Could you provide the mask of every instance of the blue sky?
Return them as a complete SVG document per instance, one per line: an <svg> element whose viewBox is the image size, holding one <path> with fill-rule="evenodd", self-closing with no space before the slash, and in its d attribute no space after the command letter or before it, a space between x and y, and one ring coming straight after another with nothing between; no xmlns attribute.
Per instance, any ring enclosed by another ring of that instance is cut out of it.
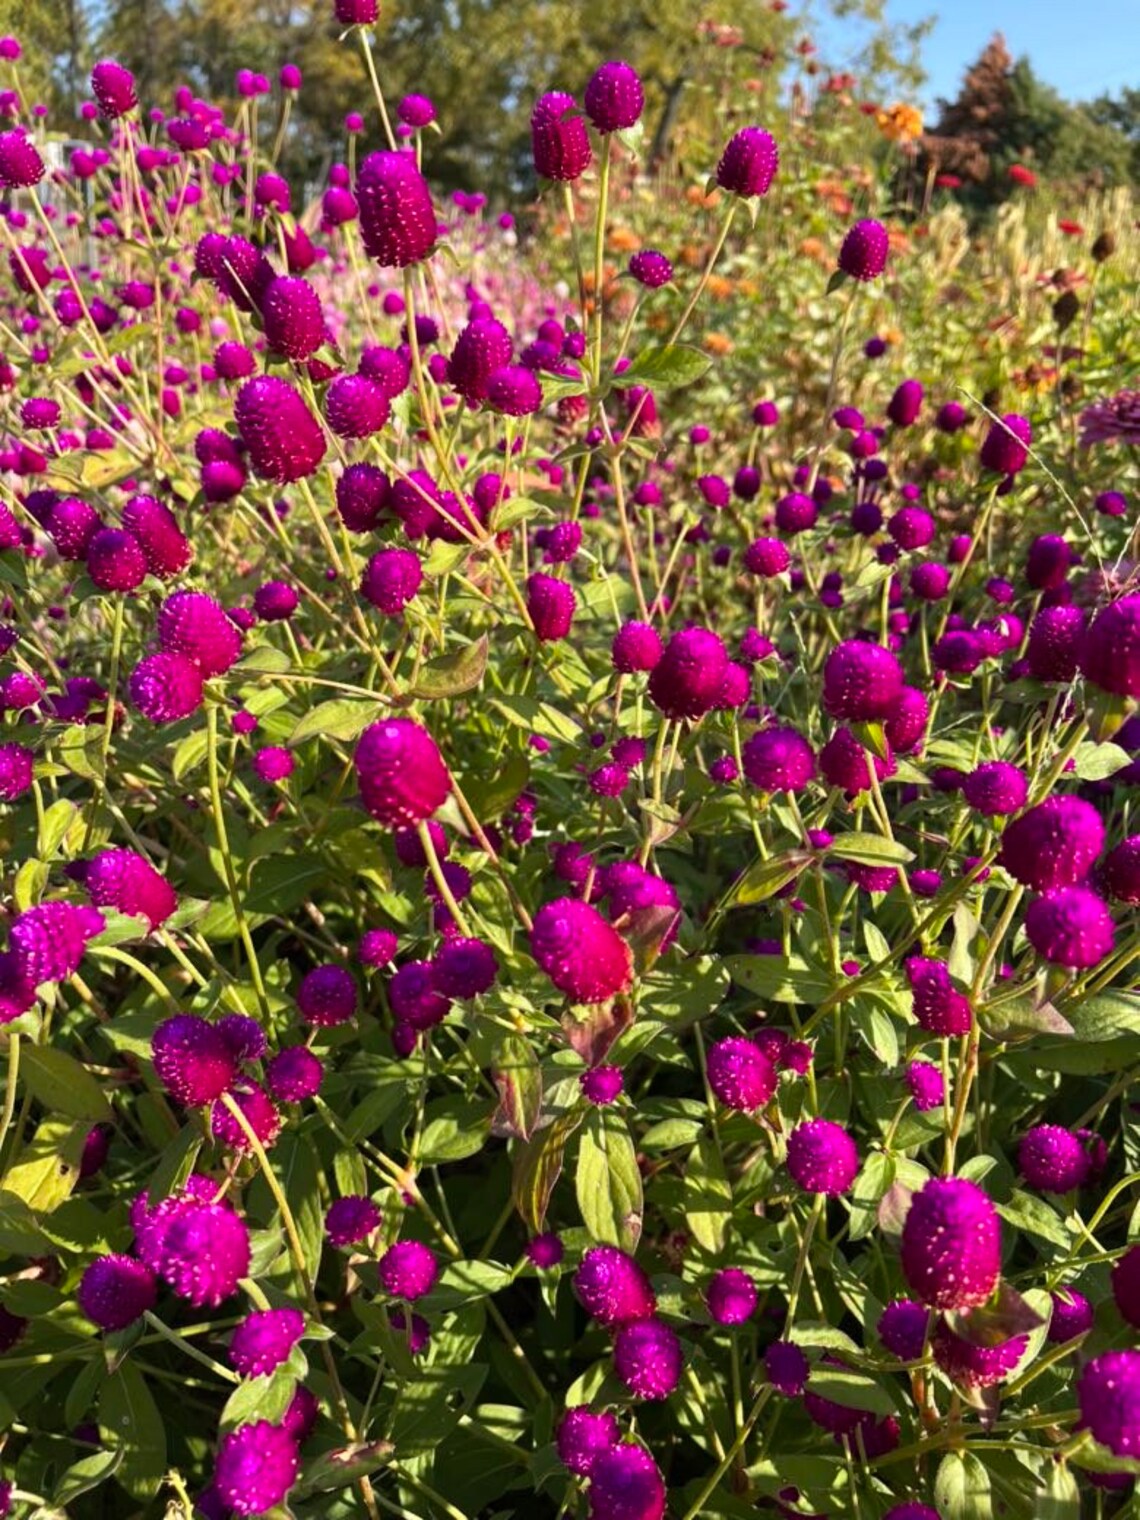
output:
<svg viewBox="0 0 1140 1520"><path fill-rule="evenodd" d="M924 47L923 59L929 76L922 103L930 105L937 96L954 96L966 67L974 60L994 31L1002 31L1014 58L1027 54L1037 74L1070 99L1088 99L1104 91L1115 93L1124 85L1140 85L1140 0L1084 0L1084 6L1074 6L1066 0L885 0L889 20L909 24L934 14L938 20ZM829 21L818 28L828 53L827 40L853 36L851 24Z"/></svg>

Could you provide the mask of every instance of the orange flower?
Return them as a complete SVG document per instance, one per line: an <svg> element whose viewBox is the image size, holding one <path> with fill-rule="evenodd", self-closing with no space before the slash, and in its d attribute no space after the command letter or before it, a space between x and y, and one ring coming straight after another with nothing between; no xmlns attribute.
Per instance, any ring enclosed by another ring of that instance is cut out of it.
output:
<svg viewBox="0 0 1140 1520"><path fill-rule="evenodd" d="M711 332L705 335L704 345L709 352L719 356L726 355L732 351L734 347L733 341L727 335L717 332Z"/></svg>
<svg viewBox="0 0 1140 1520"><path fill-rule="evenodd" d="M609 247L621 252L635 252L642 246L640 237L631 229L621 226L616 226L610 230L608 238Z"/></svg>
<svg viewBox="0 0 1140 1520"><path fill-rule="evenodd" d="M889 141L902 142L914 141L921 136L923 129L922 112L915 106L903 103L896 103L886 109L878 111L876 118L880 131Z"/></svg>
<svg viewBox="0 0 1140 1520"><path fill-rule="evenodd" d="M710 277L707 287L708 292L713 299L726 299L734 293L736 287L733 281L724 276L714 274Z"/></svg>

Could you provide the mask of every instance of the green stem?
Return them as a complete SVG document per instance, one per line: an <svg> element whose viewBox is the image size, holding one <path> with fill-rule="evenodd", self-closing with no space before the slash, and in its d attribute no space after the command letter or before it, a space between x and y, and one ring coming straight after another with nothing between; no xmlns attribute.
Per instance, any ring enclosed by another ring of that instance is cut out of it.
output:
<svg viewBox="0 0 1140 1520"><path fill-rule="evenodd" d="M217 706L211 702L207 709L207 762L212 815L222 859L227 888L242 944L247 958L251 979L263 1018L268 1022L270 1015L270 1007L257 955L245 916L226 827L221 792L217 748Z"/></svg>

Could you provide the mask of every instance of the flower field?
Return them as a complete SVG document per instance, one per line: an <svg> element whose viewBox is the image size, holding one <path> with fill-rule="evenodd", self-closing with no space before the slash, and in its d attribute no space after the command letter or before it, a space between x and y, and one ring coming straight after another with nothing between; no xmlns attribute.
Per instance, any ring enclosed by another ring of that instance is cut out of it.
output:
<svg viewBox="0 0 1140 1520"><path fill-rule="evenodd" d="M1132 1514L1140 1454L1140 1136L1132 1088L1140 1063L1140 634L1136 210L1127 191L1063 192L1020 165L996 215L970 223L948 176L919 172L915 108L859 109L846 75L813 92L725 89L677 156L649 162L639 74L615 60L534 100L527 154L538 194L439 192L432 165L448 116L371 48L375 0L335 0L372 83L347 116L343 158L308 186L279 173L302 71L240 78L236 115L193 95L141 103L132 73L108 58L94 68L80 141L24 99L19 41L1 39L0 815L4 920L0 969L0 1514L34 1517L742 1520L759 1514L885 1520L1064 1520Z"/></svg>

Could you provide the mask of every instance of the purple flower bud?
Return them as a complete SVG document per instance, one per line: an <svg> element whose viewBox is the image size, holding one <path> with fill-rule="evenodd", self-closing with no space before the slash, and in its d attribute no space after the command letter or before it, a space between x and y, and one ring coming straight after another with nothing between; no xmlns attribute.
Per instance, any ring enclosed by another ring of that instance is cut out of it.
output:
<svg viewBox="0 0 1140 1520"><path fill-rule="evenodd" d="M1048 962L1072 969L1086 969L1097 966L1111 953L1115 938L1115 928L1108 907L1097 894L1081 886L1066 886L1046 893L1030 904L1025 921L1026 935L1034 949Z"/></svg>
<svg viewBox="0 0 1140 1520"><path fill-rule="evenodd" d="M597 69L586 86L584 101L586 113L597 130L606 134L631 128L639 121L644 105L644 93L640 77L629 64L621 61L612 61L603 64Z"/></svg>
<svg viewBox="0 0 1140 1520"><path fill-rule="evenodd" d="M568 1470L582 1476L588 1475L597 1459L602 1453L617 1445L620 1439L620 1428L615 1416L610 1412L595 1414L585 1406L575 1406L567 1409L559 1423L556 1435L556 1446L559 1459Z"/></svg>
<svg viewBox="0 0 1140 1520"><path fill-rule="evenodd" d="M1007 414L1000 420L991 423L979 455L981 465L987 470L1003 475L1014 475L1024 467L1028 457L1028 449L1032 442L1032 429L1028 420L1017 414Z"/></svg>
<svg viewBox="0 0 1140 1520"><path fill-rule="evenodd" d="M434 741L424 728L411 719L398 718L378 722L366 729L357 746L354 761L362 799L368 812L388 828L412 826L429 818L445 801L451 790L451 778Z"/></svg>
<svg viewBox="0 0 1140 1520"><path fill-rule="evenodd" d="M266 1064L266 1085L272 1097L281 1102L300 1103L318 1092L323 1079L323 1069L320 1059L305 1046L292 1046L281 1051Z"/></svg>
<svg viewBox="0 0 1140 1520"><path fill-rule="evenodd" d="M1089 1361L1080 1374L1076 1389L1082 1424L1086 1426L1097 1441L1116 1456L1135 1459L1140 1455L1140 1350L1107 1351Z"/></svg>
<svg viewBox="0 0 1140 1520"><path fill-rule="evenodd" d="M709 1085L717 1099L727 1107L744 1112L751 1112L768 1102L775 1092L777 1083L776 1071L768 1057L752 1041L738 1037L729 1037L712 1045L708 1050L707 1065Z"/></svg>
<svg viewBox="0 0 1140 1520"><path fill-rule="evenodd" d="M631 979L632 965L629 947L621 937L592 906L573 898L562 898L543 906L535 916L531 936L531 951L537 963L558 989L567 995L573 1002L587 1004L604 1002L626 990Z"/></svg>
<svg viewBox="0 0 1140 1520"><path fill-rule="evenodd" d="M854 224L848 231L842 244L838 258L838 268L850 277L862 282L869 282L882 274L885 268L890 248L888 232L881 222L871 219L865 219Z"/></svg>
<svg viewBox="0 0 1140 1520"><path fill-rule="evenodd" d="M286 1361L294 1345L299 1341L305 1330L305 1317L299 1310L287 1307L250 1313L235 1329L229 1344L229 1359L233 1367L245 1378L268 1375Z"/></svg>
<svg viewBox="0 0 1140 1520"><path fill-rule="evenodd" d="M570 182L578 179L590 165L592 153L585 121L577 112L577 103L573 96L558 91L542 95L533 108L531 119L531 137L535 170L539 177L555 181Z"/></svg>
<svg viewBox="0 0 1140 1520"><path fill-rule="evenodd" d="M1104 843L1104 826L1096 809L1082 799L1071 796L1052 796L1007 825L1003 833L999 862L1016 880L1036 891L1045 891L1074 884L1086 878Z"/></svg>
<svg viewBox="0 0 1140 1520"><path fill-rule="evenodd" d="M610 1329L632 1322L646 1320L656 1312L656 1298L647 1275L631 1256L614 1246L597 1246L586 1250L574 1278L574 1291L585 1310L604 1327Z"/></svg>
<svg viewBox="0 0 1140 1520"><path fill-rule="evenodd" d="M381 1211L371 1199L360 1195L349 1195L335 1201L329 1208L325 1218L325 1227L330 1243L337 1248L365 1240L381 1224Z"/></svg>
<svg viewBox="0 0 1140 1520"><path fill-rule="evenodd" d="M647 1318L622 1325L617 1331L614 1341L614 1367L618 1377L636 1397L652 1400L667 1398L676 1388L681 1376L683 1357L680 1341L670 1326L655 1318Z"/></svg>
<svg viewBox="0 0 1140 1520"><path fill-rule="evenodd" d="M716 173L717 184L724 190L748 198L766 195L777 172L779 157L776 142L768 132L758 127L746 127L737 132L727 145L719 162Z"/></svg>
<svg viewBox="0 0 1140 1520"><path fill-rule="evenodd" d="M541 573L533 573L527 581L527 610L534 627L536 637L543 642L555 641L566 636L569 632L576 604L576 597L572 587L566 582Z"/></svg>
<svg viewBox="0 0 1140 1520"><path fill-rule="evenodd" d="M705 1301L711 1318L716 1324L733 1326L745 1323L755 1312L758 1300L757 1289L751 1277L739 1268L726 1268L717 1272L710 1280L705 1293Z"/></svg>
<svg viewBox="0 0 1140 1520"><path fill-rule="evenodd" d="M391 1296L415 1301L430 1292L438 1275L438 1265L431 1251L419 1241L409 1240L393 1244L380 1260L377 1268L380 1287Z"/></svg>
<svg viewBox="0 0 1140 1520"><path fill-rule="evenodd" d="M428 185L417 167L414 155L398 152L377 152L367 156L359 168L356 189L362 239L366 252L383 268L402 268L421 261L431 253L437 238L437 221Z"/></svg>
<svg viewBox="0 0 1140 1520"><path fill-rule="evenodd" d="M298 987L296 998L299 1013L306 1022L317 1027L332 1027L349 1021L356 1016L358 999L356 983L350 973L342 967L334 964L327 964L316 967L307 973Z"/></svg>
<svg viewBox="0 0 1140 1520"><path fill-rule="evenodd" d="M1001 1267L1000 1226L995 1207L981 1188L966 1179L933 1177L914 1196L903 1229L901 1245L902 1267L909 1286L926 1306L943 1310L968 1308L985 1302L996 1284Z"/></svg>
<svg viewBox="0 0 1140 1520"><path fill-rule="evenodd" d="M241 1516L259 1515L281 1503L296 1479L299 1466L299 1456L294 1438L284 1427L263 1420L242 1426L223 1437L219 1445L214 1481L222 1500ZM346 0L337 0L338 11Z"/></svg>
<svg viewBox="0 0 1140 1520"><path fill-rule="evenodd" d="M78 1305L83 1314L100 1329L113 1332L125 1329L154 1306L157 1296L157 1288L153 1272L143 1263L125 1255L107 1255L98 1257L86 1268L77 1291Z"/></svg>
<svg viewBox="0 0 1140 1520"><path fill-rule="evenodd" d="M787 1161L789 1173L798 1186L811 1193L838 1195L849 1189L859 1169L859 1156L854 1141L843 1127L825 1119L818 1118L797 1125L788 1138Z"/></svg>
<svg viewBox="0 0 1140 1520"><path fill-rule="evenodd" d="M297 391L286 381L274 376L263 376L244 382L238 394L234 409L235 421L256 473L279 484L287 484L311 475L324 457L327 446L320 426Z"/></svg>

